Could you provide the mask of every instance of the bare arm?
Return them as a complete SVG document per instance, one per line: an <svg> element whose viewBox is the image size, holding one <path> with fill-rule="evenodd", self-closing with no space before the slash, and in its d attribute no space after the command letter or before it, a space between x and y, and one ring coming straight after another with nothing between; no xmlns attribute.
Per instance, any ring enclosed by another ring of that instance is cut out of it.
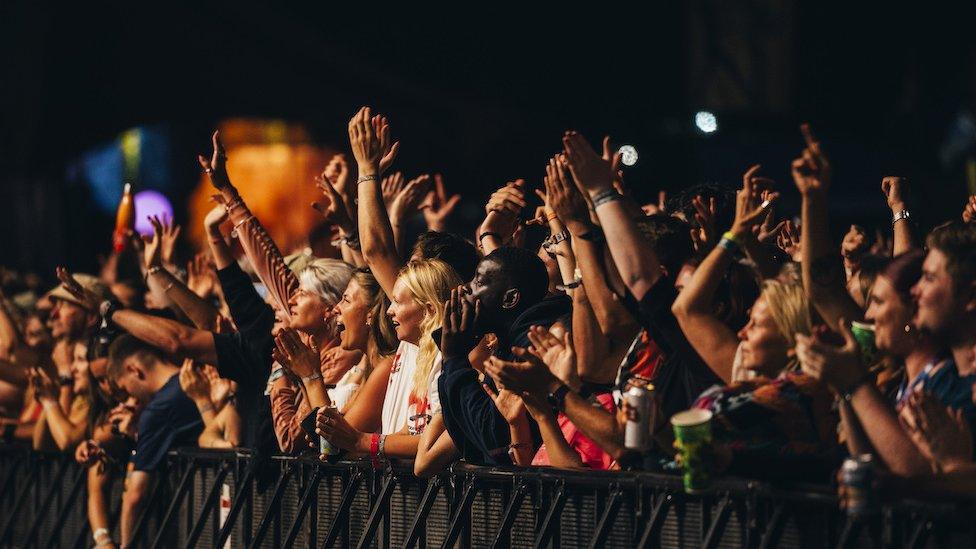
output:
<svg viewBox="0 0 976 549"><path fill-rule="evenodd" d="M532 398L527 398L525 406L537 423L552 467L568 469L581 469L585 468L584 464L578 453L567 442L550 407L542 403L534 402Z"/></svg>
<svg viewBox="0 0 976 549"><path fill-rule="evenodd" d="M119 310L112 315L111 321L138 338L162 349L169 354L192 358L200 362L211 364L217 364L216 349L211 332L192 328L169 319L153 316L130 310Z"/></svg>
<svg viewBox="0 0 976 549"><path fill-rule="evenodd" d="M235 407L229 403L214 417L212 421L207 423L204 430L198 439L198 445L204 448L216 448L231 449L237 447L240 442L240 419Z"/></svg>
<svg viewBox="0 0 976 549"><path fill-rule="evenodd" d="M421 436L414 464L414 474L419 477L430 477L443 470L458 457L458 451L446 429L442 414L437 412Z"/></svg>
<svg viewBox="0 0 976 549"><path fill-rule="evenodd" d="M78 443L84 440L87 427L87 407L71 408L70 415L66 414L57 401L50 398L42 398L41 401L47 421L47 426L58 448L63 451L76 447Z"/></svg>
<svg viewBox="0 0 976 549"><path fill-rule="evenodd" d="M348 423L358 430L365 432L379 432L382 422L382 403L385 397L392 365L392 358L387 357L382 359L379 364L374 365L373 370L359 391L358 395L352 405L348 406L343 415Z"/></svg>
<svg viewBox="0 0 976 549"><path fill-rule="evenodd" d="M131 471L126 478L122 501L120 525L121 537L121 546L126 547L132 546L133 540L131 538L136 521L146 501L152 477L150 473L143 471Z"/></svg>
<svg viewBox="0 0 976 549"><path fill-rule="evenodd" d="M13 313L12 305L3 293L0 290L0 357L5 357L10 355L16 348L22 344L22 337L17 322Z"/></svg>
<svg viewBox="0 0 976 549"><path fill-rule="evenodd" d="M580 430L585 435L596 443L614 459L618 459L624 454L623 433L615 416L602 408L595 407L575 393L571 392L567 396L565 401L564 412L569 418Z"/></svg>
<svg viewBox="0 0 976 549"><path fill-rule="evenodd" d="M907 178L889 176L882 179L881 187L893 217L893 243L892 256L897 256L917 248L917 240L913 232L913 226L910 218L898 215L907 210L908 184ZM900 218L894 221L895 216Z"/></svg>
<svg viewBox="0 0 976 549"><path fill-rule="evenodd" d="M801 158L794 160L792 166L793 179L802 197L801 213L802 223L801 243L802 259L801 269L804 288L810 301L829 326L836 326L840 318L861 319L863 313L847 292L842 261L835 249L831 249L829 241L829 226L827 208L827 191L829 187L831 171L829 161L822 151L819 142L814 139L807 126L803 124L802 128L807 145Z"/></svg>

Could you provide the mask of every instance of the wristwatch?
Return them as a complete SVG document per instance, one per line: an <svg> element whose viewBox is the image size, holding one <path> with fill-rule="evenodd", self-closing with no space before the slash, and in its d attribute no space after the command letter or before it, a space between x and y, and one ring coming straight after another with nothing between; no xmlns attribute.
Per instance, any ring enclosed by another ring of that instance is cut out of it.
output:
<svg viewBox="0 0 976 549"><path fill-rule="evenodd" d="M901 220L906 220L910 219L910 212L907 210L900 210L894 214L892 222L893 224Z"/></svg>
<svg viewBox="0 0 976 549"><path fill-rule="evenodd" d="M111 322L112 315L119 310L123 309L123 306L115 300L107 299L102 301L99 307L100 314L103 320L103 325L106 325Z"/></svg>
<svg viewBox="0 0 976 549"><path fill-rule="evenodd" d="M562 383L557 389L547 395L547 401L555 411L561 411L564 409L565 399L570 392L570 388Z"/></svg>

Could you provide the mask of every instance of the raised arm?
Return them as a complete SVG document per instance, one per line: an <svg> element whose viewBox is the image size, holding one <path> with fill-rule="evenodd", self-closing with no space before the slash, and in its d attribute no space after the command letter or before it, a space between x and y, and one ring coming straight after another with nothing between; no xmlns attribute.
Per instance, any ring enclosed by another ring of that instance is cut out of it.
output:
<svg viewBox="0 0 976 549"><path fill-rule="evenodd" d="M329 223L338 228L340 249L342 256L344 260L359 267L365 264L361 253L357 227L353 215L349 212L355 210L355 204L351 209L345 197L328 177L329 171L328 167L316 181L316 186L323 194L325 202L313 202L312 207Z"/></svg>
<svg viewBox="0 0 976 549"><path fill-rule="evenodd" d="M409 250L404 238L405 227L411 216L415 214L429 193L431 182L430 175L423 174L404 184L402 175L398 172L383 181L384 188L389 184L393 192L389 199L388 212L396 246L398 257L405 257L409 255ZM386 188L382 194L387 195ZM388 181L392 178L392 182Z"/></svg>
<svg viewBox="0 0 976 549"><path fill-rule="evenodd" d="M369 107L363 107L351 119L348 126L350 142L359 170L357 182L359 235L364 259L386 294L391 295L397 275L403 264L402 258L398 255L392 226L383 201L381 189L382 164L391 162L398 149L398 143L391 144L389 126L385 118L379 115L373 116Z"/></svg>
<svg viewBox="0 0 976 549"><path fill-rule="evenodd" d="M831 177L831 166L818 141L812 135L807 124L800 126L807 144L801 156L792 162L792 177L802 197L801 213L802 225L801 242L802 260L801 269L804 288L808 298L829 326L836 326L840 318L859 319L863 317L863 313L847 292L843 263L835 248L829 243L828 193Z"/></svg>
<svg viewBox="0 0 976 549"><path fill-rule="evenodd" d="M514 237L515 232L518 227L518 218L521 211L526 205L523 189L525 182L522 178L508 183L503 187L492 194L486 206L486 216L477 231L478 246L485 256L497 248L509 244Z"/></svg>
<svg viewBox="0 0 976 549"><path fill-rule="evenodd" d="M601 158L581 135L575 132L567 132L562 139L569 167L575 182L591 199L615 264L625 284L638 302L663 274L658 257L639 232L630 210L623 202L623 198L612 186L612 162Z"/></svg>
<svg viewBox="0 0 976 549"><path fill-rule="evenodd" d="M183 281L173 275L171 271L164 267L160 242L162 235L173 230L169 227L169 223L154 217L149 219L154 229L154 233L152 241L146 245L146 252L147 284L166 295L172 304L185 314L188 319L199 329L206 330L214 330L219 313L213 304L203 299L190 290Z"/></svg>
<svg viewBox="0 0 976 549"><path fill-rule="evenodd" d="M756 165L748 170L743 178L743 188L737 193L735 218L730 230L709 253L699 266L690 280L672 304L672 311L688 341L711 369L726 383L732 382L732 366L739 341L732 329L715 316L714 296L723 276L734 259L733 251L737 243L752 237L752 228L762 220L776 196L767 201L760 202L762 191L756 184L753 177L760 167Z"/></svg>
<svg viewBox="0 0 976 549"><path fill-rule="evenodd" d="M897 256L916 248L917 241L913 231L913 225L907 205L907 200L909 193L907 178L892 176L887 176L882 179L881 188L885 196L887 204L892 213L893 243L892 256Z"/></svg>
<svg viewBox="0 0 976 549"><path fill-rule="evenodd" d="M216 350L211 332L190 327L172 320L126 309L110 312L109 320L139 339L151 344L174 356L187 357L204 363L215 364L217 360Z"/></svg>
<svg viewBox="0 0 976 549"><path fill-rule="evenodd" d="M292 295L298 289L298 279L285 264L283 256L275 243L260 222L251 212L229 178L226 168L227 157L220 139L219 131L215 131L212 137L213 147L212 158L208 161L203 156L198 157L202 167L209 176L212 184L221 195L227 206L230 219L237 231L239 241L259 278L266 286L279 308L284 311L290 310L288 304Z"/></svg>

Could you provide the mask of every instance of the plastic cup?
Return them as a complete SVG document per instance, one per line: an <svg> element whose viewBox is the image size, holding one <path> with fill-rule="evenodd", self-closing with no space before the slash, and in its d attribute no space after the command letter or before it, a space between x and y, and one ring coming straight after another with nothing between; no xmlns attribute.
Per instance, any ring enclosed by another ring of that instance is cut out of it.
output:
<svg viewBox="0 0 976 549"><path fill-rule="evenodd" d="M692 494L699 493L709 490L711 482L711 476L708 465L710 448L712 441L712 432L711 428L712 412L698 408L676 413L670 420L675 434L675 445L679 450L683 473L683 481L685 492Z"/></svg>
<svg viewBox="0 0 976 549"><path fill-rule="evenodd" d="M863 362L867 366L873 364L877 355L877 349L875 343L875 328L873 324L869 324L857 321L852 321L851 326L852 333L859 346Z"/></svg>

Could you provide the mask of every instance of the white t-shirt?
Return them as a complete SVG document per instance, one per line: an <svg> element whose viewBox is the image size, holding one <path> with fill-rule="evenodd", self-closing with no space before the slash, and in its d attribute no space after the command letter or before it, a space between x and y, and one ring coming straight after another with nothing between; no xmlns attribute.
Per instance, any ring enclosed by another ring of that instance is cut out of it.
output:
<svg viewBox="0 0 976 549"><path fill-rule="evenodd" d="M341 379L337 381L335 387L327 391L330 400L338 410L342 411L349 400L358 389L360 385L359 380L359 376L362 370L358 364L348 370Z"/></svg>
<svg viewBox="0 0 976 549"><path fill-rule="evenodd" d="M390 434L400 432L405 425L411 434L421 434L433 415L440 410L440 406L437 383L441 368L441 356L439 352L435 357L434 364L428 377L428 387L427 398L419 400L411 396L413 376L417 366L418 346L401 341L395 355L382 410L382 434Z"/></svg>

